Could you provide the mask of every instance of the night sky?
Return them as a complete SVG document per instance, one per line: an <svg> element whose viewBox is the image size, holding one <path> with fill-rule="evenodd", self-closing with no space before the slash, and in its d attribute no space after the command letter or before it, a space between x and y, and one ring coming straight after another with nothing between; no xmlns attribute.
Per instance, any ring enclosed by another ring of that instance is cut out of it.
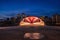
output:
<svg viewBox="0 0 60 40"><path fill-rule="evenodd" d="M26 13L28 15L41 16L46 16L44 15L50 16L55 13L60 13L60 1L58 0L0 0L0 16L4 16L8 17L9 16L13 16L19 13Z"/></svg>

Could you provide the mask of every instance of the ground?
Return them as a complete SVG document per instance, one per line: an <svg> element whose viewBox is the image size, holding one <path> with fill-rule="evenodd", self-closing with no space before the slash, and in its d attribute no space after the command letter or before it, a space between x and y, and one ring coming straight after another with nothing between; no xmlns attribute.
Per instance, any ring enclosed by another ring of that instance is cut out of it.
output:
<svg viewBox="0 0 60 40"><path fill-rule="evenodd" d="M24 39L23 37L26 32L38 32L43 34L44 35L46 36L42 39L39 40L60 40L60 27L54 26L55 27L51 26L52 27L49 26L42 28L41 27L37 28L21 28L18 26L14 26L16 27L0 27L0 40L30 40L28 39Z"/></svg>

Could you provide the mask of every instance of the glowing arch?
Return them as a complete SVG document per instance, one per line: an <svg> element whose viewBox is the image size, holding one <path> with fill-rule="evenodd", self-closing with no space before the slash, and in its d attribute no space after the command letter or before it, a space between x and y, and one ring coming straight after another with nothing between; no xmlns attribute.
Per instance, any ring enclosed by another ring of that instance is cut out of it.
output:
<svg viewBox="0 0 60 40"><path fill-rule="evenodd" d="M44 20L43 22L42 19L39 18L34 16L29 16L31 17L27 17L22 20L19 25L22 26L45 26Z"/></svg>

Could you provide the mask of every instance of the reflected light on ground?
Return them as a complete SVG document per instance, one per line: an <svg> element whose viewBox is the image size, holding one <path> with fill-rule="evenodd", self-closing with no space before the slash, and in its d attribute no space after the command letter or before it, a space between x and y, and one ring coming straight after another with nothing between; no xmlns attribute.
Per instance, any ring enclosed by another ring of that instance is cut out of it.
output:
<svg viewBox="0 0 60 40"><path fill-rule="evenodd" d="M25 33L24 38L35 39L40 39L44 37L45 36L39 33Z"/></svg>

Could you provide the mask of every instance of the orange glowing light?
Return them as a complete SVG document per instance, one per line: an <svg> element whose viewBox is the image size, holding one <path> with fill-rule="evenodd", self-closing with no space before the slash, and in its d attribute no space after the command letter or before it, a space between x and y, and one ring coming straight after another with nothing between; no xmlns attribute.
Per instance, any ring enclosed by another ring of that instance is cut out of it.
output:
<svg viewBox="0 0 60 40"><path fill-rule="evenodd" d="M40 18L32 16L28 17L27 17L22 20L19 25L22 26L44 26L45 24Z"/></svg>

